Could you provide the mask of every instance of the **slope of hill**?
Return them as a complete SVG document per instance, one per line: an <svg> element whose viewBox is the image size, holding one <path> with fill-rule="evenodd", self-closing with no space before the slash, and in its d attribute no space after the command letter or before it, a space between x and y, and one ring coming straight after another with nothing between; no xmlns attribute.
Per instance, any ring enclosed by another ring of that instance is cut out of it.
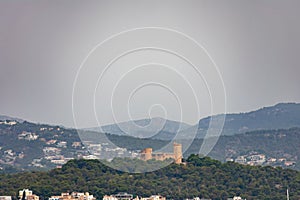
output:
<svg viewBox="0 0 300 200"><path fill-rule="evenodd" d="M237 161L244 164L254 165L275 166L280 166L300 170L300 162L299 158L300 152L300 128L293 128L291 129L267 130L247 132L249 133L227 136L221 136L212 150L208 155L213 158L224 162L227 160ZM110 135L110 140L117 145L128 149L129 150L133 150L142 149L146 147L151 147L155 150L164 146L170 141L155 140L134 138L125 136ZM203 142L203 139L195 139L187 150L185 151L184 156L186 157L190 155L199 153L200 148ZM189 141L183 140L178 140L179 143L183 144L183 149L187 145L189 145ZM240 161L241 157L244 161Z"/></svg>
<svg viewBox="0 0 300 200"><path fill-rule="evenodd" d="M18 122L12 125L8 124L0 124L0 167L5 168L8 166L12 166L23 170L42 169L52 168L56 166L56 164L50 160L60 160L63 158L75 158L79 155L84 154L84 152L80 147L72 145L75 142L80 142L80 139L75 129L66 129L58 126L54 126L32 123L24 121L22 124Z"/></svg>
<svg viewBox="0 0 300 200"><path fill-rule="evenodd" d="M224 126L222 130L222 135L233 135L247 132L256 130L281 129L286 129L296 127L300 127L300 103L281 103L274 106L266 107L262 108L258 110L244 113L234 114L226 114ZM212 118L216 119L220 119L224 117L224 115L214 115L216 116L207 117L200 120L198 124L182 131L180 134L184 138L189 137L191 130L197 128L197 138L204 138L206 134L210 122Z"/></svg>
<svg viewBox="0 0 300 200"><path fill-rule="evenodd" d="M299 158L300 152L300 128L294 128L290 129L270 130L254 131L243 134L241 134L230 136L221 136L213 149L209 154L209 156L215 159L222 161L231 160L235 160L243 164L255 165L276 166L287 167L295 169L300 170L300 162ZM194 141L190 148L187 150L186 155L189 155L191 153L199 152L199 147L204 140L200 139Z"/></svg>
<svg viewBox="0 0 300 200"><path fill-rule="evenodd" d="M30 172L7 175L0 175L0 194L10 195L15 197L18 190L25 188L30 188L43 199L45 199L52 195L56 195L68 191L88 191L98 199L102 199L103 195L121 192L128 192L140 197L149 196L153 194L160 194L167 197L167 199L179 199L192 198L198 196L202 198L221 199L226 199L235 195L239 195L249 200L260 199L267 199L278 200L285 199L286 188L289 188L290 194L290 199L300 199L300 172L292 170L278 168L245 166L230 162L222 164L221 162L207 158L200 158L195 155L191 155L187 160L188 164L186 166L172 164L155 172L140 174L133 174L120 172L112 169L104 165L98 160L76 160L70 161L60 169L52 170L48 172ZM141 165L147 165L148 163L138 160L134 160Z"/></svg>
<svg viewBox="0 0 300 200"><path fill-rule="evenodd" d="M141 149L151 146L155 149L159 149L165 145L166 141L145 138L145 139L107 134L88 131L79 131L62 127L42 124L37 124L24 121L23 123L0 123L0 172L9 172L35 170L44 170L60 166L71 159L84 158L94 158L99 156L103 159L111 159L115 157L131 157L133 152L137 153ZM117 141L124 141L125 147L107 144L110 140L114 142Z"/></svg>
<svg viewBox="0 0 300 200"><path fill-rule="evenodd" d="M14 172L20 170L44 170L60 166L71 159L82 158L92 158L100 155L101 158L111 159L115 157L129 157L136 156L140 150L149 147L158 150L171 141L148 138L137 138L126 136L122 136L85 131L79 135L75 129L69 129L61 127L24 122L12 125L6 124L0 124L0 172ZM250 162L253 156L263 154L266 161L256 164L287 167L300 170L300 164L299 160L300 150L300 128L293 129L281 130L258 131L230 136L224 136L220 137L218 142L209 155L214 158L223 161L231 159L235 160L242 155L246 159L245 163ZM198 153L203 140L201 139L196 139L185 153L185 157L193 153ZM185 140L177 141L182 143L184 148L187 142ZM112 146L107 144L107 139L116 145Z"/></svg>

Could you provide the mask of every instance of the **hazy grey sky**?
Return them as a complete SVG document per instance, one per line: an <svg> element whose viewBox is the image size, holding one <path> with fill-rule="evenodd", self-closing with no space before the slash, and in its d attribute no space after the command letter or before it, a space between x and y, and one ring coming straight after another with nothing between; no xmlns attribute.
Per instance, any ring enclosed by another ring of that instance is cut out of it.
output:
<svg viewBox="0 0 300 200"><path fill-rule="evenodd" d="M75 77L81 63L94 46L112 35L129 29L143 27L162 27L176 30L188 34L204 46L218 66L225 85L227 99L226 112L243 112L282 102L300 102L300 65L300 21L300 1L267 0L235 1L111 1L8 1L2 0L0 5L0 113L33 121L70 126L74 126L72 111L72 90ZM116 65L115 70L109 71L103 92L100 86L95 90L96 109L101 123L113 122L111 110L101 99L110 92L116 84L108 82L121 77L130 69L125 67L146 63L157 62L172 65L178 64L177 68L185 66L187 70L183 72L192 83L193 88L203 97L200 102L201 116L210 115L209 97L202 80L195 78L182 61L163 52L149 50L128 55ZM120 84L113 100L113 109L119 121L126 120L127 99L134 88L141 85L143 80L158 82L164 80L164 84L170 84L182 102L185 115L183 121L193 124L197 121L197 115L194 111L196 103L190 100L188 87L181 77L154 64L151 68L144 69L140 75L137 71L123 78L125 82ZM163 41L177 49L190 50L189 56L196 57L199 52L184 43L176 42L176 34L169 37L163 33L156 35L150 31L146 33L136 33L112 41L89 60L90 66L96 67L97 71L91 70L82 76L77 95L84 97L88 91L90 96L96 87L95 82L107 57L134 47L142 40L159 44L160 35ZM128 104L133 118L148 117L148 107L154 104L163 104L167 110L167 118L180 120L180 110L174 95L160 87L152 85L133 96L133 103ZM80 106L75 105L77 114L84 113L77 119L84 122L80 126L94 126L93 99L88 95ZM213 69L206 76L216 98L222 92L218 86L214 87L214 82L218 82ZM162 110L153 108L151 116L164 116ZM215 104L214 115L223 111ZM209 64L204 61L203 70ZM122 64L124 71L118 70ZM137 41L132 39L136 35Z"/></svg>

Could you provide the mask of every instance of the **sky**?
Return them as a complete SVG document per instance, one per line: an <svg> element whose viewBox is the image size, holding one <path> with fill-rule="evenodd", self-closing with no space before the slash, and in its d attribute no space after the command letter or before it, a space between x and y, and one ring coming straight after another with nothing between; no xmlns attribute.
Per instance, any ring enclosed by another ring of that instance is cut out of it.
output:
<svg viewBox="0 0 300 200"><path fill-rule="evenodd" d="M194 124L202 117L222 113L245 112L282 102L300 102L300 65L299 56L300 48L299 1L264 0L242 1L238 0L216 1L178 1L174 0L158 1L79 1L75 0L57 1L16 1L2 0L0 7L0 114L17 117L36 122L63 125L69 127L90 127L134 119L153 117L162 117ZM112 60L119 56L121 57L109 65Z"/></svg>

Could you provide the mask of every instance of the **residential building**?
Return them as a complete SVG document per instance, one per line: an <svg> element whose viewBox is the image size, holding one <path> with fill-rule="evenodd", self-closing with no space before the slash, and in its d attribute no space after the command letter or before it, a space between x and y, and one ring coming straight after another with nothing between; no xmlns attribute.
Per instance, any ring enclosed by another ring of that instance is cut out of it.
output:
<svg viewBox="0 0 300 200"><path fill-rule="evenodd" d="M113 196L119 200L132 200L133 199L133 195L131 194L129 194L125 192L123 192L113 195L111 196Z"/></svg>
<svg viewBox="0 0 300 200"><path fill-rule="evenodd" d="M13 126L11 125L15 125L18 123L15 121L6 120L4 121L0 121L0 124L10 125Z"/></svg>
<svg viewBox="0 0 300 200"><path fill-rule="evenodd" d="M27 197L26 195L26 200L39 200L39 196L35 195L28 195Z"/></svg>
<svg viewBox="0 0 300 200"><path fill-rule="evenodd" d="M18 139L21 140L26 140L30 141L38 139L39 136L34 133L23 131L22 133L18 135Z"/></svg>
<svg viewBox="0 0 300 200"><path fill-rule="evenodd" d="M67 148L67 142L65 141L60 141L59 143L58 141L57 147L62 148Z"/></svg>
<svg viewBox="0 0 300 200"><path fill-rule="evenodd" d="M51 200L59 200L60 198L60 196L52 196L48 199Z"/></svg>
<svg viewBox="0 0 300 200"><path fill-rule="evenodd" d="M81 192L72 192L71 194L69 193L61 193L61 195L59 196L52 196L48 199L51 200L96 200L96 198L92 195L91 195L87 192L83 193Z"/></svg>
<svg viewBox="0 0 300 200"><path fill-rule="evenodd" d="M72 147L77 148L77 147L81 147L81 145L82 147L81 142L73 142L72 145Z"/></svg>
<svg viewBox="0 0 300 200"><path fill-rule="evenodd" d="M145 198L141 198L141 200L166 200L166 198L160 195L152 195L149 197Z"/></svg>
<svg viewBox="0 0 300 200"><path fill-rule="evenodd" d="M238 156L235 160L235 162L242 164L245 164L246 162L246 158L243 156Z"/></svg>
<svg viewBox="0 0 300 200"><path fill-rule="evenodd" d="M103 200L118 200L115 196L111 195L104 195Z"/></svg>
<svg viewBox="0 0 300 200"><path fill-rule="evenodd" d="M166 200L166 198L160 195L152 195L149 197L139 198L137 195L136 198L135 197L134 199L132 194L129 194L125 192L122 192L117 194L111 195L104 195L103 200Z"/></svg>
<svg viewBox="0 0 300 200"><path fill-rule="evenodd" d="M226 200L245 200L243 199L239 196L234 196L233 198L229 198Z"/></svg>
<svg viewBox="0 0 300 200"><path fill-rule="evenodd" d="M12 197L10 196L0 196L0 200L12 200Z"/></svg>
<svg viewBox="0 0 300 200"><path fill-rule="evenodd" d="M20 190L18 194L19 194L18 197L19 199L23 199L22 198L24 194L25 191L25 198L30 195L33 195L33 192L31 190L27 189L22 189L24 190Z"/></svg>
<svg viewBox="0 0 300 200"><path fill-rule="evenodd" d="M24 194L25 194L25 199L28 200L39 200L39 196L38 196L34 194L33 193L31 190L27 189L22 189L24 190L20 190L18 196L18 197L20 200L22 199Z"/></svg>

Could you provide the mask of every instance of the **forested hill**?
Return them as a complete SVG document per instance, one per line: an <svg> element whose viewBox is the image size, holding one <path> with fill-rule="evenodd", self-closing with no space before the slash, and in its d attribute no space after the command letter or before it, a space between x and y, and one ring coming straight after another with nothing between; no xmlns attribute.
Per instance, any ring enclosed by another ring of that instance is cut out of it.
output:
<svg viewBox="0 0 300 200"><path fill-rule="evenodd" d="M244 113L226 114L223 130L222 128L222 135L232 135L249 132L250 131L264 130L273 129L287 129L295 127L300 127L300 103L280 103L273 106L267 107L262 108L254 111ZM202 138L204 137L208 128L210 124L211 118L219 120L225 117L223 115L215 115L215 116L204 118L199 121L198 128L198 132L197 137ZM188 135L189 129L183 130L182 135Z"/></svg>
<svg viewBox="0 0 300 200"><path fill-rule="evenodd" d="M221 161L230 160L234 160L242 156L245 160L244 164L254 164L286 167L294 169L300 170L300 163L299 159L300 151L300 128L292 128L290 129L268 130L254 131L243 134L234 135L232 136L221 136L216 144L208 156ZM164 146L169 141L156 140L142 139L123 136L109 135L110 140L120 147L124 147L131 150L138 149L142 149L149 146L155 149L158 149ZM203 142L203 139L195 139L184 153L185 158L191 154L199 153L200 148ZM256 155L261 155L265 157L263 162L257 162L252 158ZM183 140L179 142L185 146L189 141Z"/></svg>
<svg viewBox="0 0 300 200"><path fill-rule="evenodd" d="M248 200L255 199L267 199L278 200L285 199L286 189L288 186L290 193L290 199L300 199L300 172L288 169L240 165L232 162L222 163L207 157L201 158L195 155L191 155L187 160L188 164L186 166L173 164L154 172L139 174L134 174L126 173L114 170L104 165L98 160L71 160L60 169L55 169L48 172L26 172L15 174L4 174L0 175L0 194L16 196L18 190L24 188L31 188L42 200L52 195L56 195L68 191L88 191L92 194L96 195L97 199L101 199L104 194L112 194L118 192L128 192L140 196L148 196L152 194L160 194L170 199L178 199L191 198L197 196L205 198L220 199L225 199L235 195L239 195ZM139 159L134 162L144 162Z"/></svg>
<svg viewBox="0 0 300 200"><path fill-rule="evenodd" d="M76 159L91 154L87 150L87 145L83 145L80 137L75 129L68 129L61 127L25 122L21 123L17 122L15 125L4 124L0 124L0 173L14 172L17 170L45 170L62 165L61 161L66 162L70 159ZM241 156L246 159L245 164L257 164L288 167L294 169L300 169L299 155L300 153L300 128L282 130L275 130L255 131L244 134L240 134L232 136L221 136L209 156L224 162L226 158L234 160ZM149 147L157 150L165 146L169 141L146 138L143 139L126 136L111 135L107 134L108 139L119 147L127 149L128 157L130 152L138 152L143 149ZM118 156L116 149L109 149L101 142L101 138L104 134L93 132L87 132L87 135L94 139L88 139L97 142L102 145L101 152L102 155L110 155L115 152ZM183 152L185 157L193 153L199 153L200 148L203 141L202 139L195 139L187 151ZM258 155L265 155L264 162L257 162L252 158ZM187 141L178 141L185 147Z"/></svg>

